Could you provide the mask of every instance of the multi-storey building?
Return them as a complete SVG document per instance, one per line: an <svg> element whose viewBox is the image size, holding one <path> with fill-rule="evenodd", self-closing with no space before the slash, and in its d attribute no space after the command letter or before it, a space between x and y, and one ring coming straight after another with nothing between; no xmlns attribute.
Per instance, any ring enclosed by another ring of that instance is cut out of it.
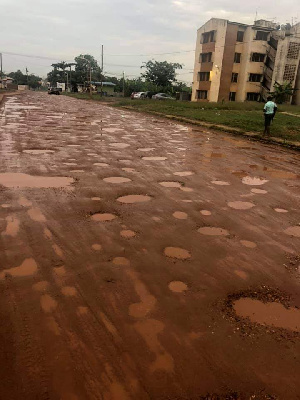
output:
<svg viewBox="0 0 300 400"><path fill-rule="evenodd" d="M281 29L274 23L263 20L255 21L254 25L247 25L222 19L212 18L198 30L196 47L192 97L192 101L209 101L213 102L224 101L258 101L265 98L269 92L273 91L275 82L282 83L286 81L291 82L293 87L300 89L300 23L286 29ZM300 104L300 90L295 90L294 96L289 100L295 104Z"/></svg>

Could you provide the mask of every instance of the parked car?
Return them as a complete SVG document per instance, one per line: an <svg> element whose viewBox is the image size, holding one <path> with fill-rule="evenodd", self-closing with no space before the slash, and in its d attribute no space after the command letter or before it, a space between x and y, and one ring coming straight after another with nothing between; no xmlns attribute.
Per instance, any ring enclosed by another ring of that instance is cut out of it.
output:
<svg viewBox="0 0 300 400"><path fill-rule="evenodd" d="M165 93L157 93L157 94L152 96L152 99L157 100L175 100L174 98L170 96Z"/></svg>
<svg viewBox="0 0 300 400"><path fill-rule="evenodd" d="M130 96L131 99L134 99L134 94L135 96L136 92L132 92Z"/></svg>
<svg viewBox="0 0 300 400"><path fill-rule="evenodd" d="M134 94L133 98L136 99L145 99L146 97L145 92L138 92Z"/></svg>
<svg viewBox="0 0 300 400"><path fill-rule="evenodd" d="M52 94L59 95L60 93L61 91L62 93L62 88L53 87L49 87L48 90L48 94Z"/></svg>

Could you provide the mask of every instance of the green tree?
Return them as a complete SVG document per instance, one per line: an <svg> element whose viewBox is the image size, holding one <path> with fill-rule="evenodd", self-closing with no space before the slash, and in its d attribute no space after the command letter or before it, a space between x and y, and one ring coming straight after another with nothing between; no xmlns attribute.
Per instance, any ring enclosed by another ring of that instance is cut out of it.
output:
<svg viewBox="0 0 300 400"><path fill-rule="evenodd" d="M274 87L274 91L271 93L270 94L274 97L275 101L279 104L281 104L289 100L292 95L293 95L295 90L292 86L292 83L287 81L286 81L281 84L280 84L277 82L275 82Z"/></svg>
<svg viewBox="0 0 300 400"><path fill-rule="evenodd" d="M29 87L30 87L35 89L41 86L41 84L42 78L33 74L28 75L28 77L27 78L27 74L23 74L21 70L17 70L16 72L11 72L11 73L7 75L12 78L14 83L18 85L27 85L28 83Z"/></svg>
<svg viewBox="0 0 300 400"><path fill-rule="evenodd" d="M172 84L176 82L176 69L182 69L182 64L176 63L170 63L166 61L161 62L149 60L149 61L145 63L140 68L145 68L145 72L141 75L147 82L151 82L157 86L157 87L161 87L165 90L170 90L172 85Z"/></svg>
<svg viewBox="0 0 300 400"><path fill-rule="evenodd" d="M76 57L75 58L76 65L75 68L75 73L73 76L76 81L76 83L80 84L84 84L85 82L89 82L90 78L90 67L91 69L92 81L101 81L102 77L101 69L98 64L97 60L92 56L87 54L82 56L82 54Z"/></svg>

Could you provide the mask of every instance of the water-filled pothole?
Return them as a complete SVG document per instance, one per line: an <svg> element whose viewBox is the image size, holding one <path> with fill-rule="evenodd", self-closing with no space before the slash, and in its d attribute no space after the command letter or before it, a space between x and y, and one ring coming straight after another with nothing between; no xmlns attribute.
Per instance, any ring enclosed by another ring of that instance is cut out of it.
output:
<svg viewBox="0 0 300 400"><path fill-rule="evenodd" d="M150 157L142 157L143 160L154 161L162 161L167 160L167 157L152 156L154 157L148 156Z"/></svg>
<svg viewBox="0 0 300 400"><path fill-rule="evenodd" d="M170 258L180 259L183 260L191 258L191 255L189 251L185 249L176 247L166 247L164 250L165 257L166 256Z"/></svg>
<svg viewBox="0 0 300 400"><path fill-rule="evenodd" d="M97 214L93 214L91 217L92 220L100 222L104 222L111 221L117 218L117 216L113 214L107 213L95 213Z"/></svg>
<svg viewBox="0 0 300 400"><path fill-rule="evenodd" d="M0 184L6 187L13 188L57 188L70 186L74 181L74 179L69 177L56 177L38 176L34 176L22 173L0 173Z"/></svg>
<svg viewBox="0 0 300 400"><path fill-rule="evenodd" d="M121 203L128 204L138 203L147 202L151 200L151 197L147 195L126 195L128 196L123 196L118 198L117 201Z"/></svg>
<svg viewBox="0 0 300 400"><path fill-rule="evenodd" d="M171 181L162 181L164 182L159 182L160 185L164 187L171 188L178 188L182 186L183 185L179 182Z"/></svg>
<svg viewBox="0 0 300 400"><path fill-rule="evenodd" d="M263 178L257 177L253 177L247 176L243 178L242 179L242 183L248 185L255 186L259 186L264 184L268 182L269 181Z"/></svg>
<svg viewBox="0 0 300 400"><path fill-rule="evenodd" d="M250 202L237 201L233 202L229 202L227 203L229 207L238 210L245 210L253 208L255 205L252 203Z"/></svg>
<svg viewBox="0 0 300 400"><path fill-rule="evenodd" d="M118 184L122 183L131 182L131 179L123 177L106 177L108 178L104 178L103 181L114 184Z"/></svg>
<svg viewBox="0 0 300 400"><path fill-rule="evenodd" d="M213 236L228 236L229 234L229 232L225 229L217 227L203 227L198 229L198 232L204 235Z"/></svg>

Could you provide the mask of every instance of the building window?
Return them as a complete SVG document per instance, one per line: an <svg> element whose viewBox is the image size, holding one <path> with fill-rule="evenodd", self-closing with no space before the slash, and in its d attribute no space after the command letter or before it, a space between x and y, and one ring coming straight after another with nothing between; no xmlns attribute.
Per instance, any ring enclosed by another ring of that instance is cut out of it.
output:
<svg viewBox="0 0 300 400"><path fill-rule="evenodd" d="M202 38L201 43L206 44L204 43L215 42L215 32L217 31L209 31L211 32L206 32L202 34Z"/></svg>
<svg viewBox="0 0 300 400"><path fill-rule="evenodd" d="M260 94L258 93L252 92L248 92L247 95L246 100L249 101L259 101L260 97Z"/></svg>
<svg viewBox="0 0 300 400"><path fill-rule="evenodd" d="M234 63L240 63L241 61L240 62L241 58L241 53L235 53L234 58Z"/></svg>
<svg viewBox="0 0 300 400"><path fill-rule="evenodd" d="M229 95L229 101L235 101L236 97L236 92L230 92Z"/></svg>
<svg viewBox="0 0 300 400"><path fill-rule="evenodd" d="M286 66L285 64L285 68L283 77L283 81L294 81L296 73L296 65L291 65L287 64Z"/></svg>
<svg viewBox="0 0 300 400"><path fill-rule="evenodd" d="M196 93L196 99L206 100L207 99L208 91L206 90L197 90Z"/></svg>
<svg viewBox="0 0 300 400"><path fill-rule="evenodd" d="M249 81L252 82L261 82L262 75L260 74L250 73L249 76Z"/></svg>
<svg viewBox="0 0 300 400"><path fill-rule="evenodd" d="M209 81L210 79L210 72L199 72L198 75L198 81Z"/></svg>
<svg viewBox="0 0 300 400"><path fill-rule="evenodd" d="M267 56L265 65L272 70L273 70L274 65L274 61L273 63L269 56Z"/></svg>
<svg viewBox="0 0 300 400"><path fill-rule="evenodd" d="M210 52L208 53L201 53L200 56L200 62L204 63L207 62L211 62L212 60L212 53Z"/></svg>
<svg viewBox="0 0 300 400"><path fill-rule="evenodd" d="M253 62L264 62L265 58L265 54L261 53L252 53L251 60Z"/></svg>
<svg viewBox="0 0 300 400"><path fill-rule="evenodd" d="M270 37L269 43L271 47L275 50L277 50L278 42L278 40L277 40L272 37Z"/></svg>
<svg viewBox="0 0 300 400"><path fill-rule="evenodd" d="M290 42L288 50L287 57L289 59L298 59L299 55L300 43L292 42Z"/></svg>
<svg viewBox="0 0 300 400"><path fill-rule="evenodd" d="M237 83L238 79L238 73L232 73L231 82L236 83Z"/></svg>
<svg viewBox="0 0 300 400"><path fill-rule="evenodd" d="M268 41L269 32L262 31L258 31L257 30L255 39L257 40Z"/></svg>
<svg viewBox="0 0 300 400"><path fill-rule="evenodd" d="M237 41L239 42L243 42L244 36L244 31L238 31L237 34Z"/></svg>
<svg viewBox="0 0 300 400"><path fill-rule="evenodd" d="M262 86L268 89L269 90L270 90L271 84L271 83L265 76L262 83Z"/></svg>

